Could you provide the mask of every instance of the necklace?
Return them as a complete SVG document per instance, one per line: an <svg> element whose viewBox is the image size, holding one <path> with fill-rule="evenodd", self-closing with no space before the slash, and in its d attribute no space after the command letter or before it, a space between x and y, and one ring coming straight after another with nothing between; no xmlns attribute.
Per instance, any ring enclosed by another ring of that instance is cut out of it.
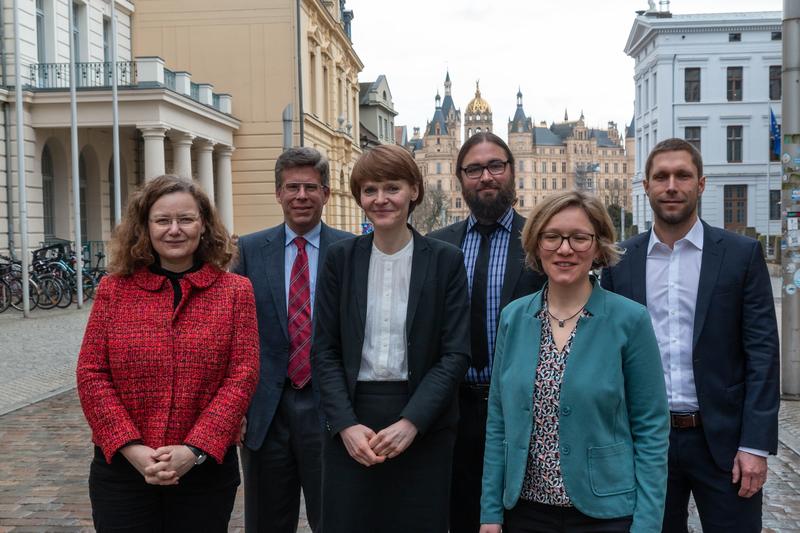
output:
<svg viewBox="0 0 800 533"><path fill-rule="evenodd" d="M581 308L568 318L562 319L555 316L550 312L549 308L547 309L547 313L552 319L556 320L560 328L565 328L565 322L570 320L578 315L585 308L581 307Z"/></svg>

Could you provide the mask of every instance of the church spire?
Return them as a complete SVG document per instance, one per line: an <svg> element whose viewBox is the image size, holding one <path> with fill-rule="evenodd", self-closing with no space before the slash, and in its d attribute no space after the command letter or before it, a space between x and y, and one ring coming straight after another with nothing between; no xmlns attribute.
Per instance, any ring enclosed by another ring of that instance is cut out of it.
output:
<svg viewBox="0 0 800 533"><path fill-rule="evenodd" d="M518 87L517 100L517 107L522 107L522 98L523 96L521 90L521 86L519 89Z"/></svg>
<svg viewBox="0 0 800 533"><path fill-rule="evenodd" d="M568 117L567 108L565 108L564 118L564 122L568 122Z"/></svg>
<svg viewBox="0 0 800 533"><path fill-rule="evenodd" d="M449 68L446 73L446 78L444 83L445 93L446 97L451 95L451 82L449 72Z"/></svg>
<svg viewBox="0 0 800 533"><path fill-rule="evenodd" d="M435 100L436 104L436 108L440 108L441 106L441 97L438 91L438 89L436 95Z"/></svg>

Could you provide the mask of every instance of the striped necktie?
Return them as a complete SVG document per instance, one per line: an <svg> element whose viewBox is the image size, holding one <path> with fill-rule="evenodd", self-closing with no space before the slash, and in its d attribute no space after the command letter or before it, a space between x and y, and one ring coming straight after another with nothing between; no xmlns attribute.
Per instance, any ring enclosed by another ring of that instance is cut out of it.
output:
<svg viewBox="0 0 800 533"><path fill-rule="evenodd" d="M308 258L305 249L306 239L298 236L292 241L297 247L297 255L292 267L290 280L288 310L288 332L290 339L290 353L288 367L288 376L295 388L301 389L311 380L310 356L312 327L311 318L310 287Z"/></svg>

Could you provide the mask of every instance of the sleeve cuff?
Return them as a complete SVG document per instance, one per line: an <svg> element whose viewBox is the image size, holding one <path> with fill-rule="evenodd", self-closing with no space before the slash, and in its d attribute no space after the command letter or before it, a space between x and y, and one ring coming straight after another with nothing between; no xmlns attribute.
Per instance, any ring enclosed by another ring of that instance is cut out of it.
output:
<svg viewBox="0 0 800 533"><path fill-rule="evenodd" d="M769 455L768 451L739 446L738 450L741 451L754 455L765 458Z"/></svg>

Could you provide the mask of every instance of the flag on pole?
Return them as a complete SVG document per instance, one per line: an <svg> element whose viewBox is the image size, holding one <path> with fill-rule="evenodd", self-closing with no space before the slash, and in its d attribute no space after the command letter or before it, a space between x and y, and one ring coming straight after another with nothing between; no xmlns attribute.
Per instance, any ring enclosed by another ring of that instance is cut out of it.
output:
<svg viewBox="0 0 800 533"><path fill-rule="evenodd" d="M777 122L773 111L770 106L770 139L773 144L772 148L775 155L779 158L781 149L781 129Z"/></svg>

